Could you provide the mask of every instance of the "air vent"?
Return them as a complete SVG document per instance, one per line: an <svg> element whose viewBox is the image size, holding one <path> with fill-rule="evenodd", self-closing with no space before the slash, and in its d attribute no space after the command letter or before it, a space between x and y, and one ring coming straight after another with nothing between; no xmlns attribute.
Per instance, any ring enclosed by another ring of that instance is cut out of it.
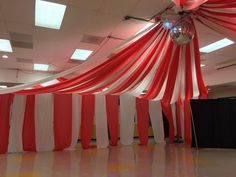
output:
<svg viewBox="0 0 236 177"><path fill-rule="evenodd" d="M16 61L20 63L31 63L29 64L33 63L33 59L29 59L21 58L16 58Z"/></svg>
<svg viewBox="0 0 236 177"><path fill-rule="evenodd" d="M225 69L231 67L236 66L236 60L231 60L221 63L216 64L215 69L218 70Z"/></svg>
<svg viewBox="0 0 236 177"><path fill-rule="evenodd" d="M105 38L105 37L96 36L85 34L84 34L81 40L81 42L87 43L95 45L100 45L103 41Z"/></svg>
<svg viewBox="0 0 236 177"><path fill-rule="evenodd" d="M33 49L33 44L32 35L24 34L20 33L10 32L10 36L12 45L14 47L22 48Z"/></svg>

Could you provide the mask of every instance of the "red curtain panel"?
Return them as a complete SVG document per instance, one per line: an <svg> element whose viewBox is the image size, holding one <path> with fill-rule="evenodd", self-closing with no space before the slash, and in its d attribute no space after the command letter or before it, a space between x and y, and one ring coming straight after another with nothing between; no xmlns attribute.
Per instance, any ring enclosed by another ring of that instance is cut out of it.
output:
<svg viewBox="0 0 236 177"><path fill-rule="evenodd" d="M55 150L62 150L69 147L71 145L72 133L72 94L54 94L54 140Z"/></svg>
<svg viewBox="0 0 236 177"><path fill-rule="evenodd" d="M118 137L119 127L118 123L119 111L119 96L113 95L107 95L106 98L106 109L108 125L109 132L110 138L110 145L114 146L117 145L118 141Z"/></svg>
<svg viewBox="0 0 236 177"><path fill-rule="evenodd" d="M90 143L92 134L92 131L94 123L95 104L95 96L93 95L83 95L82 98L82 102L81 119L81 132L80 132L82 148L87 149L91 147Z"/></svg>
<svg viewBox="0 0 236 177"><path fill-rule="evenodd" d="M36 151L36 147L35 132L35 95L27 95L25 109L24 120L22 132L22 136L23 150L26 151Z"/></svg>
<svg viewBox="0 0 236 177"><path fill-rule="evenodd" d="M149 118L149 104L148 100L144 99L136 98L136 103L137 117L137 121L138 133L139 137L140 145L146 145L148 142L148 136Z"/></svg>
<svg viewBox="0 0 236 177"><path fill-rule="evenodd" d="M12 103L13 95L11 94L6 94L4 95L0 95L0 154L6 153L8 149L9 136L10 120L9 118L10 114L10 108Z"/></svg>

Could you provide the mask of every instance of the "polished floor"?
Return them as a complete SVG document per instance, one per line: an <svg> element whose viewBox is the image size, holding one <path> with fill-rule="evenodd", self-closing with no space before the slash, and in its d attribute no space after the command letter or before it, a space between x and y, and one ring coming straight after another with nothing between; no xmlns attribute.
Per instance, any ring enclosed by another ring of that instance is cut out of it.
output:
<svg viewBox="0 0 236 177"><path fill-rule="evenodd" d="M74 151L53 152L31 153L24 153L0 155L0 177L236 177L236 150L203 149L199 150L192 149L182 145L167 144L157 145L152 144L147 146L140 146L136 145L130 146L125 146L111 147L107 149L98 149L82 150L79 148Z"/></svg>

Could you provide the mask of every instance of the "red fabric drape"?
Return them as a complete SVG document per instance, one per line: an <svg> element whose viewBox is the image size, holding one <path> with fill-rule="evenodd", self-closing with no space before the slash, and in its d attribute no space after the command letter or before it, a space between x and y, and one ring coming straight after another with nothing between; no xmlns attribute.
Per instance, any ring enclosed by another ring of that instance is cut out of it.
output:
<svg viewBox="0 0 236 177"><path fill-rule="evenodd" d="M66 88L73 87L71 86L76 86L68 91L63 91L66 92L73 92L77 91L77 92L83 89L91 88L92 87L98 83L113 75L119 71L130 62L138 51L145 46L145 45L160 28L161 27L159 24L158 26L149 31L146 35L142 36L141 38L134 42L124 49L113 56L108 60L107 60L101 64L90 70L72 79L71 79L55 84L45 87L36 89L28 90L24 90L16 93L23 94L35 94L53 92ZM125 73L122 73L116 77L113 81L113 82L119 78ZM75 85L81 84L78 86Z"/></svg>
<svg viewBox="0 0 236 177"><path fill-rule="evenodd" d="M110 137L110 145L114 146L117 145L118 141L118 133L119 129L118 125L119 109L119 96L113 95L107 95L106 98L106 109L108 125Z"/></svg>
<svg viewBox="0 0 236 177"><path fill-rule="evenodd" d="M72 94L54 94L54 138L55 150L62 150L69 147L71 145L72 131Z"/></svg>
<svg viewBox="0 0 236 177"><path fill-rule="evenodd" d="M92 134L93 125L95 110L95 96L93 95L83 95L82 98L82 102L81 119L81 143L83 148L86 149L90 148L90 142Z"/></svg>
<svg viewBox="0 0 236 177"><path fill-rule="evenodd" d="M137 118L138 133L139 137L140 145L146 145L148 142L148 136L149 118L149 104L148 100L144 99L136 98L136 102Z"/></svg>
<svg viewBox="0 0 236 177"><path fill-rule="evenodd" d="M189 100L185 100L184 103L184 129L185 143L189 145L190 145L191 141L191 113L190 102Z"/></svg>
<svg viewBox="0 0 236 177"><path fill-rule="evenodd" d="M26 151L36 151L36 147L35 132L35 95L28 95L26 98L26 104L25 109L24 120L22 132L22 136L23 150Z"/></svg>
<svg viewBox="0 0 236 177"><path fill-rule="evenodd" d="M3 95L0 95L0 154L6 153L8 149L9 136L9 132L10 124L9 125L10 119L9 120L10 112L10 108L12 103L13 95L11 94L7 94Z"/></svg>
<svg viewBox="0 0 236 177"><path fill-rule="evenodd" d="M178 102L176 104L176 115L177 129L177 137L180 138L181 136L181 102L179 99Z"/></svg>

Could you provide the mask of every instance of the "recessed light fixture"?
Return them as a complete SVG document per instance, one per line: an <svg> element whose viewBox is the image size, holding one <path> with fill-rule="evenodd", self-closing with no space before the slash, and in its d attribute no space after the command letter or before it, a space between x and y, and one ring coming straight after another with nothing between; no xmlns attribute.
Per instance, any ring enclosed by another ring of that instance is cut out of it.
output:
<svg viewBox="0 0 236 177"><path fill-rule="evenodd" d="M199 65L202 67L203 67L207 66L204 64Z"/></svg>
<svg viewBox="0 0 236 177"><path fill-rule="evenodd" d="M0 88L6 88L8 87L4 85L0 85Z"/></svg>
<svg viewBox="0 0 236 177"><path fill-rule="evenodd" d="M71 57L71 59L78 60L85 60L91 55L93 51L89 50L80 49L76 49Z"/></svg>
<svg viewBox="0 0 236 177"><path fill-rule="evenodd" d="M36 0L35 7L35 26L37 26L54 29L60 29L64 16L66 8L66 5L56 3L40 0Z"/></svg>
<svg viewBox="0 0 236 177"><path fill-rule="evenodd" d="M209 53L220 49L230 45L234 44L234 41L232 41L226 38L223 39L208 45L204 47L200 48L200 52L205 53Z"/></svg>
<svg viewBox="0 0 236 177"><path fill-rule="evenodd" d="M47 71L49 67L49 65L45 64L34 64L34 70L41 71Z"/></svg>
<svg viewBox="0 0 236 177"><path fill-rule="evenodd" d="M6 55L2 55L2 58L7 59L9 57Z"/></svg>
<svg viewBox="0 0 236 177"><path fill-rule="evenodd" d="M11 44L9 40L5 39L0 39L0 51L7 52L13 52Z"/></svg>

